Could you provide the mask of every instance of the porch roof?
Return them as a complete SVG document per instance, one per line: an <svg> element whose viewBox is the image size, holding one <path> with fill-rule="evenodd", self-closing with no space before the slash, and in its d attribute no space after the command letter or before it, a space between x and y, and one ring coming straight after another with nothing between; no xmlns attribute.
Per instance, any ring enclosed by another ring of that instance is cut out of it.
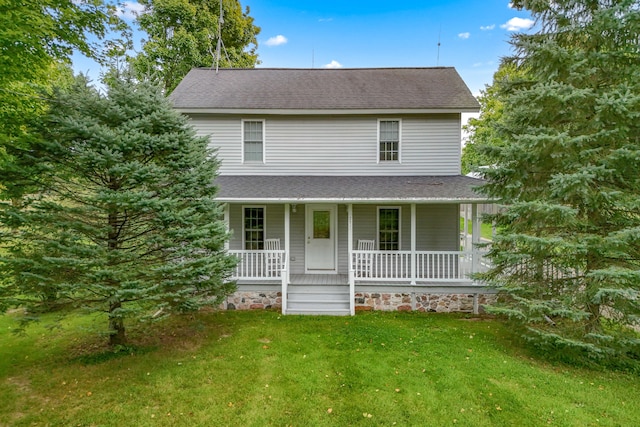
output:
<svg viewBox="0 0 640 427"><path fill-rule="evenodd" d="M260 176L252 175L250 176L217 176L215 183L219 187L218 200L226 202L272 203L276 202L291 203L311 202L366 203L383 203L396 202L429 203L455 202L462 203L488 203L493 202L474 189L483 184L483 180L459 175L453 176Z"/></svg>

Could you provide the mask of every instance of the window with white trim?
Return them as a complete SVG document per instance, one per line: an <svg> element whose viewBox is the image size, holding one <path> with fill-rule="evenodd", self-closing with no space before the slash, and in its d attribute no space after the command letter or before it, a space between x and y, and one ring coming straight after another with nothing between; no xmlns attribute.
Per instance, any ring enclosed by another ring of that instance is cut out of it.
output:
<svg viewBox="0 0 640 427"><path fill-rule="evenodd" d="M379 120L378 150L379 154L378 159L379 162L395 161L400 161L400 120Z"/></svg>
<svg viewBox="0 0 640 427"><path fill-rule="evenodd" d="M264 162L264 121L260 120L243 120L243 162Z"/></svg>
<svg viewBox="0 0 640 427"><path fill-rule="evenodd" d="M379 250L400 250L400 207L378 207L378 232Z"/></svg>
<svg viewBox="0 0 640 427"><path fill-rule="evenodd" d="M243 209L243 230L244 246L245 250L264 250L265 228L265 208L260 206L245 206Z"/></svg>

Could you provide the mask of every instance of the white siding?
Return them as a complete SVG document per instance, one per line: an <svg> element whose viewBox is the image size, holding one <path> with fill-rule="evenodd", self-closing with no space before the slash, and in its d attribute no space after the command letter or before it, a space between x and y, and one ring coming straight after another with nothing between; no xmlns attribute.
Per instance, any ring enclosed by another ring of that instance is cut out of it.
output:
<svg viewBox="0 0 640 427"><path fill-rule="evenodd" d="M432 114L428 115L403 117L395 116L384 117L376 116L341 116L329 117L263 116L221 117L209 115L193 115L191 120L198 134L209 136L212 146L218 150L218 157L221 161L220 173L224 175L428 175L456 175L460 173L460 114ZM380 118L402 118L401 149L401 162L377 162L378 122ZM241 119L265 119L265 164L243 163L242 158Z"/></svg>
<svg viewBox="0 0 640 427"><path fill-rule="evenodd" d="M430 204L426 205L417 205L416 212L417 219L416 226L416 231L418 235L416 250L423 251L456 251L460 250L460 232L459 205L455 204Z"/></svg>
<svg viewBox="0 0 640 427"><path fill-rule="evenodd" d="M416 250L449 251L459 250L459 204L428 204L426 205L417 205L416 212L417 219L416 224ZM358 239L375 240L378 248L377 211L378 207L384 205L353 205L354 217L353 221L354 227L354 247ZM411 210L410 205L392 205L401 207L401 250L411 250Z"/></svg>
<svg viewBox="0 0 640 427"><path fill-rule="evenodd" d="M290 214L290 243L291 247L290 260L290 270L291 274L304 274L305 266L305 209L304 205L298 204L296 207L296 212Z"/></svg>
<svg viewBox="0 0 640 427"><path fill-rule="evenodd" d="M281 248L284 249L284 205L260 205L250 204L244 205L236 204L232 204L229 211L230 223L230 228L232 235L229 246L230 250L240 250L244 249L243 244L243 206L260 206L265 208L266 221L265 228L265 239L274 238L281 238Z"/></svg>

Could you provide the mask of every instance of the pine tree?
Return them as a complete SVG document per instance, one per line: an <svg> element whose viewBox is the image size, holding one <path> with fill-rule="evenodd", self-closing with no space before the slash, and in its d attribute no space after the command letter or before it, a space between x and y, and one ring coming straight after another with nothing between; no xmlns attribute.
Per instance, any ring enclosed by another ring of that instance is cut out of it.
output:
<svg viewBox="0 0 640 427"><path fill-rule="evenodd" d="M21 305L30 318L44 310L65 310L83 309L108 313L110 344L117 345L125 343L125 318L166 315L176 311L194 310L205 304L218 304L235 286L227 280L236 261L223 250L227 235L213 183L218 164L206 138L197 137L184 118L174 111L158 87L146 82L136 82L126 75L105 79L106 94L102 94L80 77L67 93L58 93L41 128L42 141L35 150L44 168L41 193L24 198L24 209L4 208L5 219L13 235L5 257L0 260L0 269L6 277L0 281L0 306Z"/></svg>
<svg viewBox="0 0 640 427"><path fill-rule="evenodd" d="M523 80L502 86L503 118L497 130L504 146L484 146L483 153L493 159L494 167L486 172L491 182L483 189L487 194L503 200L505 209L493 218L501 230L490 250L494 268L483 277L502 292L502 303L493 309L525 324L528 336L546 350L560 350L567 354L605 359L640 357L640 341L634 329L640 325L640 117L640 6L637 0L561 1L519 0L514 6L528 8L536 19L539 30L534 34L517 34L511 40L516 53L510 60L519 70L526 70Z"/></svg>

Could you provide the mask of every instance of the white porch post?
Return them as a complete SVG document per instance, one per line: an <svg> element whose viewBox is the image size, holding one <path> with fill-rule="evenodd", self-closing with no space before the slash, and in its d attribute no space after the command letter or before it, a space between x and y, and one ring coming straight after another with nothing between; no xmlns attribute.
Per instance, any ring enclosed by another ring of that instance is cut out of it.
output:
<svg viewBox="0 0 640 427"><path fill-rule="evenodd" d="M349 291L349 301L350 313L352 316L355 315L355 274L353 264L353 204L347 204L348 224L348 269Z"/></svg>
<svg viewBox="0 0 640 427"><path fill-rule="evenodd" d="M417 228L416 219L416 205L414 202L411 206L411 254L410 258L411 266L411 285L416 285L416 266L417 262L416 251L416 238L417 240L416 232Z"/></svg>
<svg viewBox="0 0 640 427"><path fill-rule="evenodd" d="M462 241L464 250L468 250L468 239L467 239L469 232L468 222L469 220L469 204L465 204L464 207L464 214L463 235L463 239Z"/></svg>
<svg viewBox="0 0 640 427"><path fill-rule="evenodd" d="M228 203L225 203L223 211L223 220L225 224L225 228L227 235L230 231L230 207ZM229 251L229 239L225 240L224 247L225 251Z"/></svg>
<svg viewBox="0 0 640 427"><path fill-rule="evenodd" d="M283 271L281 272L282 278L282 314L286 314L287 308L287 303L288 285L290 277L289 275L290 269L289 263L290 257L290 204L286 203L284 206L284 254Z"/></svg>
<svg viewBox="0 0 640 427"><path fill-rule="evenodd" d="M478 272L479 257L479 253L476 248L476 244L480 242L480 222L477 209L477 203L473 203L471 217L472 215L472 246L471 250L473 255L472 256L472 272L474 273Z"/></svg>

